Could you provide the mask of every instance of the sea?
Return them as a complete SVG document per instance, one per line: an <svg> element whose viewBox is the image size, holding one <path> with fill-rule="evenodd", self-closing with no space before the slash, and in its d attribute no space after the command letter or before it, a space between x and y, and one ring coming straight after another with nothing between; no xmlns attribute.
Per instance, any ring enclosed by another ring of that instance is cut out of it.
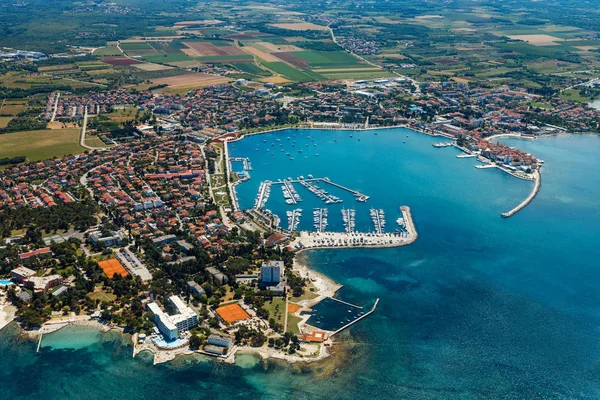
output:
<svg viewBox="0 0 600 400"><path fill-rule="evenodd" d="M86 327L68 327L43 338L40 355L35 353L37 342L20 338L13 324L0 332L0 399L168 399L554 399L600 399L600 137L592 135L563 135L534 140L501 139L544 160L541 191L529 206L507 220L500 216L525 199L534 185L494 169L476 169L477 159L455 157L461 153L453 147L434 148L439 139L401 128L365 131L290 130L248 137L229 145L230 156L250 158L250 179L236 187L241 207L252 207L261 181L301 176L327 177L333 182L371 197L365 204L357 202L350 192L327 190L343 199L342 204L326 205L300 185L294 184L303 201L295 205L285 204L280 187L274 183L266 208L281 216L283 226L287 224L285 212L295 208L303 208L300 229L313 229L312 207L329 208L329 230L342 230L341 207L356 209L357 230L373 230L369 208L384 209L389 232L395 230L401 204L410 206L419 237L415 243L401 248L316 250L304 253L307 264L343 285L336 297L367 309L380 298L376 311L340 334L341 344L334 346L335 358L314 366L260 360L251 355L241 355L233 366L190 355L154 367L151 356L144 353L133 359L128 337L115 332L101 333Z"/></svg>

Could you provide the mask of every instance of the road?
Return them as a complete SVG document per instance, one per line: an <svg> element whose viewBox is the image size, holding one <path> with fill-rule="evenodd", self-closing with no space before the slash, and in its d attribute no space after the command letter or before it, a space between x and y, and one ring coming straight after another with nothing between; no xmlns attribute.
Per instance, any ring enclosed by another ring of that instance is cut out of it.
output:
<svg viewBox="0 0 600 400"><path fill-rule="evenodd" d="M85 138L87 127L88 113L87 108L86 106L80 136L80 140L79 142L80 146L90 150L105 150L109 148L111 147L93 147L86 144L85 143Z"/></svg>
<svg viewBox="0 0 600 400"><path fill-rule="evenodd" d="M341 47L346 51L364 62L372 66L383 69L381 66L376 64L357 54L345 48L339 44L337 39L331 27L327 25L327 29L328 29L332 37L332 41L336 44ZM397 76L407 80L411 82L415 87L415 94L420 94L420 83L414 79L398 73L392 70L388 71Z"/></svg>
<svg viewBox="0 0 600 400"><path fill-rule="evenodd" d="M53 110L50 122L54 122L55 118L56 118L58 102L60 97L60 92L57 92L56 98L53 106Z"/></svg>

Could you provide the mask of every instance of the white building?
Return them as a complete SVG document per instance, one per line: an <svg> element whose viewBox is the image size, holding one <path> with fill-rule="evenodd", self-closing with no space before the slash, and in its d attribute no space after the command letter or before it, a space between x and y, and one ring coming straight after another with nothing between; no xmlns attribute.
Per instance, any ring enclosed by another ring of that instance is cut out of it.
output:
<svg viewBox="0 0 600 400"><path fill-rule="evenodd" d="M187 331L198 324L198 315L177 296L171 296L168 300L174 307L176 310L176 314L170 315L163 311L156 302L150 303L148 306L149 311L153 313L153 321L165 338L165 339L169 341L177 339L179 333Z"/></svg>

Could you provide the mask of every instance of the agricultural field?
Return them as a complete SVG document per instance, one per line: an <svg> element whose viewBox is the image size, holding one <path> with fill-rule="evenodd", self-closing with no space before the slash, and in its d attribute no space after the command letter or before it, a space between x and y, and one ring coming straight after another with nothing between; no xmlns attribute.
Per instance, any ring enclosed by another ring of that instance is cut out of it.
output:
<svg viewBox="0 0 600 400"><path fill-rule="evenodd" d="M21 156L25 156L30 161L36 161L59 157L70 154L77 154L82 153L85 149L79 146L80 129L61 129L59 130L44 130L17 132L8 133L0 135L0 158Z"/></svg>

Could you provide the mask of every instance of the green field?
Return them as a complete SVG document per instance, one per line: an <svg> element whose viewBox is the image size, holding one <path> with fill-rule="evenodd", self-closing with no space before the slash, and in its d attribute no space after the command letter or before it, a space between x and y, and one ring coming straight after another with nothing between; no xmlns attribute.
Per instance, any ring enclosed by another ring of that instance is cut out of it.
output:
<svg viewBox="0 0 600 400"><path fill-rule="evenodd" d="M232 63L231 65L236 68L243 72L245 72L251 74L259 75L264 76L269 76L270 74L269 72L259 67L253 63Z"/></svg>
<svg viewBox="0 0 600 400"><path fill-rule="evenodd" d="M17 132L2 134L0 136L0 158L8 157L25 156L31 161L37 161L59 157L70 154L77 154L82 153L85 149L79 146L79 129L59 129L57 130L44 130Z"/></svg>
<svg viewBox="0 0 600 400"><path fill-rule="evenodd" d="M304 59L314 68L329 68L342 67L346 68L359 67L365 64L355 57L350 54L343 51L333 51L331 52L307 50L305 51L294 52L294 54Z"/></svg>
<svg viewBox="0 0 600 400"><path fill-rule="evenodd" d="M132 43L121 43L120 46L123 51L132 50L153 50L153 47L149 44L145 42L134 42Z"/></svg>
<svg viewBox="0 0 600 400"><path fill-rule="evenodd" d="M313 72L306 72L298 70L286 63L282 62L262 62L262 64L279 74L293 81L306 82L306 81L321 80L325 78L320 75Z"/></svg>
<svg viewBox="0 0 600 400"><path fill-rule="evenodd" d="M120 50L116 47L104 47L96 49L93 54L100 57L107 56L118 56L122 54Z"/></svg>

